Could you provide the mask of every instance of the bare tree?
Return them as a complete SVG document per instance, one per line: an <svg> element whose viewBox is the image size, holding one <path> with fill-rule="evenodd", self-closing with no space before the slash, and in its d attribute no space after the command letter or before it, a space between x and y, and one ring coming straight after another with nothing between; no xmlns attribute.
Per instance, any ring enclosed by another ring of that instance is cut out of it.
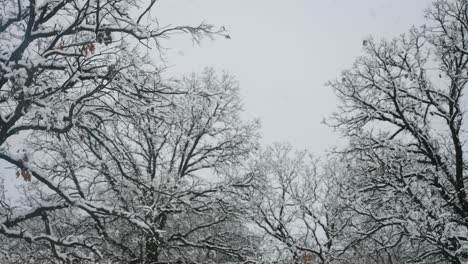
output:
<svg viewBox="0 0 468 264"><path fill-rule="evenodd" d="M264 234L264 243L268 244L263 256L274 263L324 263L328 260L332 245L333 231L333 193L335 189L333 183L333 177L328 177L330 172L325 165L321 165L318 160L305 151L294 151L290 145L284 144L276 144L259 153L258 158L254 160L251 170L254 176L250 183L250 188L242 190L242 198L247 201L251 209L250 219Z"/></svg>
<svg viewBox="0 0 468 264"><path fill-rule="evenodd" d="M427 24L391 41L376 41L369 39L363 42L365 54L357 59L353 67L342 74L341 78L330 83L342 101L340 109L333 118L333 124L350 139L349 147L343 152L348 169L343 183L347 191L341 195L345 210L342 221L346 221L348 231L343 233L342 250L356 256L366 257L369 263L400 263L404 262L427 263L462 263L468 257L468 200L466 196L467 168L465 142L467 138L464 124L466 100L463 93L468 79L467 62L468 4L465 0L452 1L438 0L427 13Z"/></svg>
<svg viewBox="0 0 468 264"><path fill-rule="evenodd" d="M203 175L216 175L222 168L240 161L255 145L257 125L242 122L239 117L240 106L236 85L228 75L218 79L210 71L197 78L184 79L180 84L163 82L159 77L159 71L137 47L159 48L158 40L176 32L190 33L197 41L205 35L225 34L211 25L162 27L155 21L144 23L155 2L133 1L9 1L0 2L0 158L17 168L17 177L27 182L15 202L1 195L0 209L0 261L8 263L30 262L39 263L96 263L100 262L167 263L203 261L216 258L245 261L251 256L249 236L240 236L244 229L237 219L238 210L234 203L219 193L230 187L229 182L215 184L203 179ZM225 230L228 223L239 228Z"/></svg>

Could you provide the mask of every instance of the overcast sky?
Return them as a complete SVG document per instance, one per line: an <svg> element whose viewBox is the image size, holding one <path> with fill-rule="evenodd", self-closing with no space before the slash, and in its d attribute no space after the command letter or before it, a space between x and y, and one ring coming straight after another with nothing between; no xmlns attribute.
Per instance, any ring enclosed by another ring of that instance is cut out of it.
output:
<svg viewBox="0 0 468 264"><path fill-rule="evenodd" d="M327 81L336 77L343 70L350 66L362 50L362 40L370 34L377 39L393 37L405 32L412 26L424 23L424 11L430 4L432 0L241 0L160 0L156 10L156 14L161 24L195 24L204 22L226 27L232 39L204 40L199 47L195 45L186 37L176 37L165 43L166 48L170 48L166 56L170 73L181 74L200 71L205 67L213 67L219 71L226 70L239 80L247 118L261 118L263 142L288 141L298 148L308 148L315 153L322 153L329 147L337 144L338 135L320 122L336 108L337 102L333 91L324 85Z"/></svg>

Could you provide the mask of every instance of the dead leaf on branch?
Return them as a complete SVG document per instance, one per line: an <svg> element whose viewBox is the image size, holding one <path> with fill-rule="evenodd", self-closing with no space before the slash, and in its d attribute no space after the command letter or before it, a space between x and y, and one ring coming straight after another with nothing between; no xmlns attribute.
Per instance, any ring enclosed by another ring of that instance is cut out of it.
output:
<svg viewBox="0 0 468 264"><path fill-rule="evenodd" d="M29 170L25 169L21 169L16 172L16 178L20 178L18 177L22 176L25 182L31 182L32 178L32 176Z"/></svg>
<svg viewBox="0 0 468 264"><path fill-rule="evenodd" d="M27 182L31 182L32 178L31 172L27 169L23 168L19 168L16 173L16 178L23 177L24 181ZM23 165L29 161L28 155L24 154L23 158L19 160L22 165L23 163Z"/></svg>

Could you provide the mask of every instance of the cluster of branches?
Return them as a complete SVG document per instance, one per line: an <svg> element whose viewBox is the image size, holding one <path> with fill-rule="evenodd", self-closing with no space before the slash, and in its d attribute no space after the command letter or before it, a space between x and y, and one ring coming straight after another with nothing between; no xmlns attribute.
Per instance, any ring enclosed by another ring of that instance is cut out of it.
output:
<svg viewBox="0 0 468 264"><path fill-rule="evenodd" d="M248 206L250 214L246 220L251 221L259 230L267 246L263 248L262 259L267 263L304 263L307 259L312 263L322 263L326 261L332 246L333 229L328 224L333 214L333 207L328 207L332 203L324 198L334 196L333 178L329 177L331 172L307 151L294 151L289 144L275 144L259 152L256 157L250 160L249 170L254 176L248 187L240 190L239 196Z"/></svg>

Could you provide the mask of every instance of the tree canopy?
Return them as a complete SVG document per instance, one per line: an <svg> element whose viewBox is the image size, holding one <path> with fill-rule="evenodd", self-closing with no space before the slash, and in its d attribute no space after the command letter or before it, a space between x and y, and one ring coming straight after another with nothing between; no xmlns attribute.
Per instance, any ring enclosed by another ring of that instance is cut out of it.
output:
<svg viewBox="0 0 468 264"><path fill-rule="evenodd" d="M295 263L464 263L468 262L467 131L466 120L468 69L468 3L464 0L436 0L426 12L426 24L390 40L364 39L362 53L352 66L328 84L341 100L338 109L327 122L349 141L326 156L315 156L306 150L296 150L287 143L260 145L260 121L244 119L238 83L234 77L211 68L183 77L165 78L156 60L164 51L160 41L177 33L187 34L198 43L203 37L229 37L223 28L208 24L164 26L151 14L158 1L102 0L0 1L0 160L9 167L1 172L11 176L0 178L0 263L175 263ZM4 179L15 180L20 183L19 189L9 190Z"/></svg>

